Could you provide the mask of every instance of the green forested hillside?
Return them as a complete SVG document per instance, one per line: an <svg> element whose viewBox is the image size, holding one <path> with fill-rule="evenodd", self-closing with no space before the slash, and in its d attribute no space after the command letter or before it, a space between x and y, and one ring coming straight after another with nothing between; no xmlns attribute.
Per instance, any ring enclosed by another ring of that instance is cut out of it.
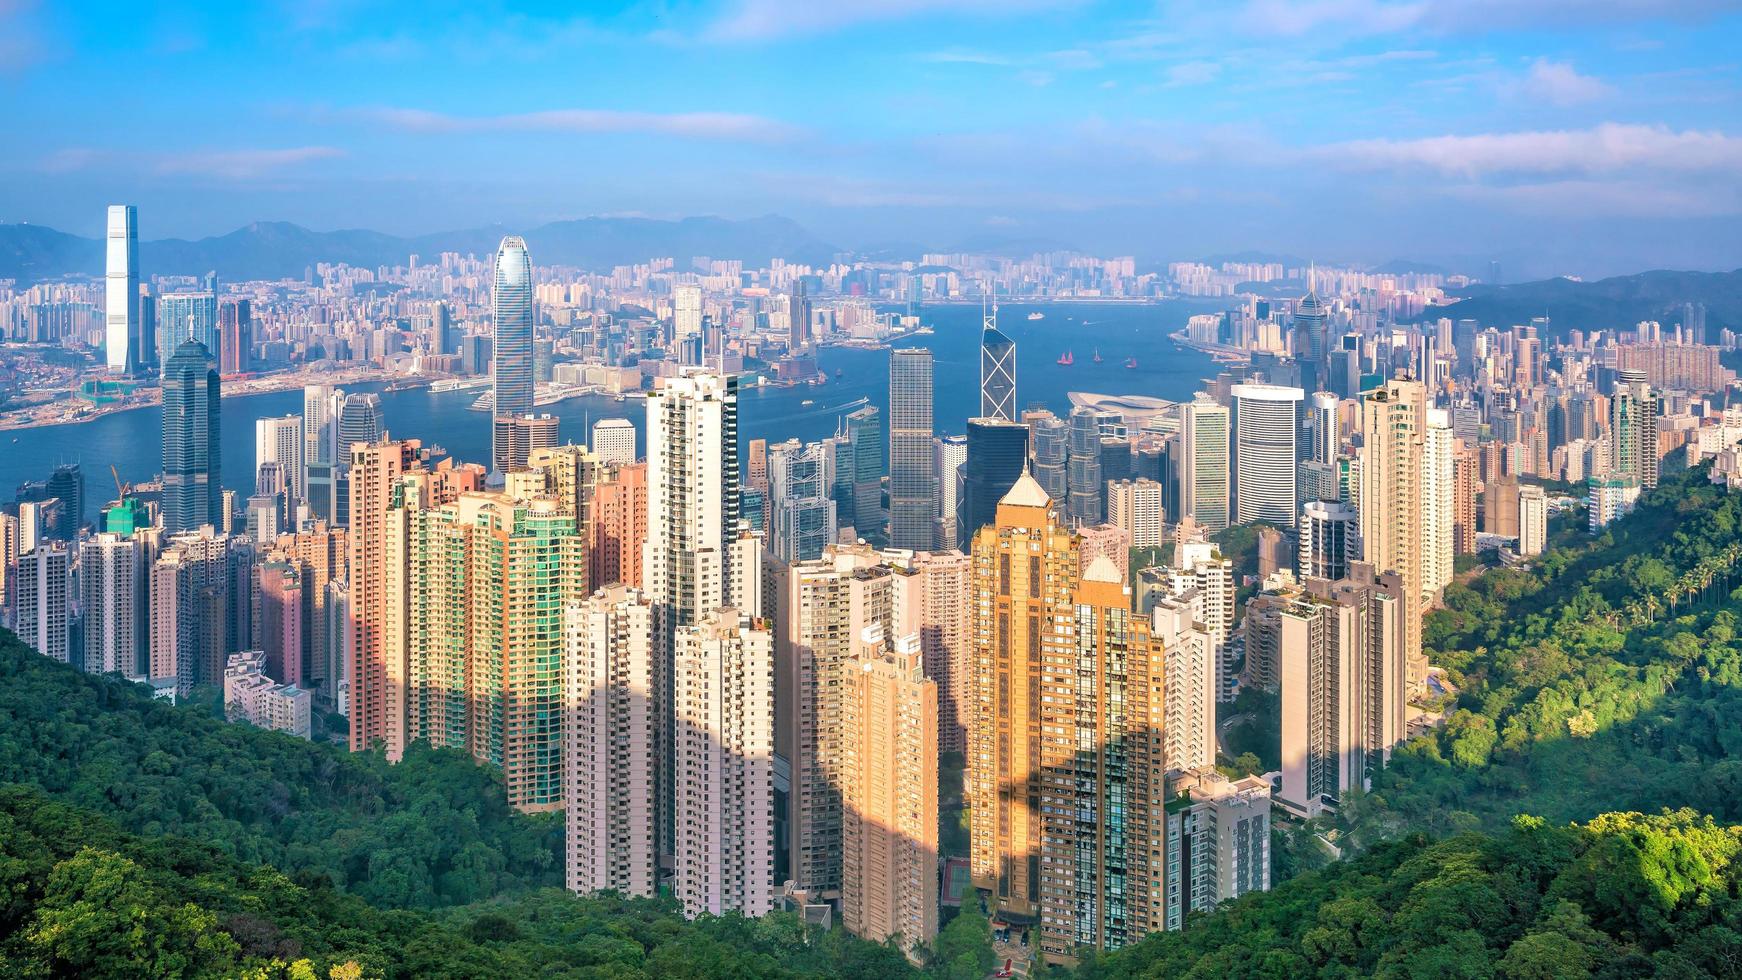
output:
<svg viewBox="0 0 1742 980"><path fill-rule="evenodd" d="M1742 977L1742 868L1737 864L1742 828L1724 827L1685 811L1666 815L1607 814L1581 827L1552 827L1538 818L1520 818L1500 836L1466 834L1435 842L1418 834L1378 845L1362 855L1225 906L1213 915L1195 919L1184 932L1154 935L1131 948L1085 962L1079 974L1092 980L1145 977L1195 980L1380 977L1389 980L1549 980L1553 978Z"/></svg>
<svg viewBox="0 0 1742 980"><path fill-rule="evenodd" d="M471 902L508 892L559 884L559 824L555 817L526 817L508 806L497 775L458 753L416 748L396 767L376 755L352 753L222 720L199 710L153 700L143 687L116 678L94 677L49 662L0 630L0 784L33 785L54 799L111 816L129 831L199 840L243 861L274 865L301 882L326 879L381 906L422 908Z"/></svg>

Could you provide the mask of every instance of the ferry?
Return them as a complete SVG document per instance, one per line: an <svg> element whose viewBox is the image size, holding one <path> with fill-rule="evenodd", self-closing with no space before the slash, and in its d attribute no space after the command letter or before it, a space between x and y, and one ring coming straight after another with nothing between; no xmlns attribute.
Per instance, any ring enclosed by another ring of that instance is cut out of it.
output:
<svg viewBox="0 0 1742 980"><path fill-rule="evenodd" d="M815 404L814 400L810 399L806 399L801 402L801 407L809 407Z"/></svg>
<svg viewBox="0 0 1742 980"><path fill-rule="evenodd" d="M1032 321L1037 321L1042 320L1046 317L1044 313L1036 311L1037 312L1032 312L1027 315L1027 320Z"/></svg>
<svg viewBox="0 0 1742 980"><path fill-rule="evenodd" d="M1064 354L1059 357L1056 363L1061 366L1070 366L1074 364L1074 354L1068 349Z"/></svg>
<svg viewBox="0 0 1742 980"><path fill-rule="evenodd" d="M1125 363L1125 367L1128 369L1135 369L1138 365L1135 357L1130 357Z"/></svg>

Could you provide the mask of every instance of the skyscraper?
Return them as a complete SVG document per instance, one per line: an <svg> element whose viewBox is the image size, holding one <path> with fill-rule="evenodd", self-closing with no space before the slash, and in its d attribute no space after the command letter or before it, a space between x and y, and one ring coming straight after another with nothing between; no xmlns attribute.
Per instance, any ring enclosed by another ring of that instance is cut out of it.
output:
<svg viewBox="0 0 1742 980"><path fill-rule="evenodd" d="M533 341L534 337L532 271L525 241L517 236L505 236L494 259L494 277L492 297L494 324L493 365L494 415L498 417L516 417L530 414L534 407L534 388ZM511 464L504 458L501 448L493 448L493 470L501 471Z"/></svg>
<svg viewBox="0 0 1742 980"><path fill-rule="evenodd" d="M1296 514L1297 437L1299 405L1304 396L1300 388L1255 384L1233 385L1232 394L1236 401L1235 426L1236 523L1263 521L1284 529L1294 522Z"/></svg>
<svg viewBox="0 0 1742 980"><path fill-rule="evenodd" d="M1337 502L1310 501L1303 505L1299 526L1299 574L1301 578L1313 577L1336 580L1347 577L1349 564L1359 557L1358 516L1352 507Z"/></svg>
<svg viewBox="0 0 1742 980"><path fill-rule="evenodd" d="M890 546L924 551L932 546L937 489L932 459L934 381L932 353L923 347L892 350L890 370L890 425L889 446Z"/></svg>
<svg viewBox="0 0 1742 980"><path fill-rule="evenodd" d="M1213 530L1229 527L1229 448L1229 414L1227 408L1217 403L1208 394L1199 392L1194 401L1182 406L1180 482L1180 508L1182 517L1189 516L1200 526Z"/></svg>
<svg viewBox="0 0 1742 980"><path fill-rule="evenodd" d="M883 482L887 460L884 447L885 440L882 422L877 406L865 405L846 416L846 434L850 442L853 462L852 483L853 511L853 528L858 537L879 544L886 542L884 510L882 506Z"/></svg>
<svg viewBox="0 0 1742 980"><path fill-rule="evenodd" d="M1425 413L1422 458L1422 603L1434 604L1454 579L1456 505L1455 500L1455 439L1448 410L1428 408Z"/></svg>
<svg viewBox="0 0 1742 980"><path fill-rule="evenodd" d="M1170 772L1167 777L1166 847L1163 860L1168 872L1166 883L1166 928L1173 930L1184 928L1191 913L1212 911L1219 903L1270 888L1270 834L1271 784L1255 775L1232 781L1213 768L1206 767L1185 772Z"/></svg>
<svg viewBox="0 0 1742 980"><path fill-rule="evenodd" d="M380 398L376 393L354 393L343 396L334 426L337 441L334 450L338 463L334 478L335 522L348 527L351 521L349 508L352 497L349 488L349 473L354 448L359 445L369 445L379 442L385 434Z"/></svg>
<svg viewBox="0 0 1742 980"><path fill-rule="evenodd" d="M492 419L495 468L500 471L525 467L534 451L556 447L559 442L559 419L554 414L528 414L509 417L497 413Z"/></svg>
<svg viewBox="0 0 1742 980"><path fill-rule="evenodd" d="M340 507L335 499L335 472L342 465L348 465L348 448L337 445L336 422L343 396L330 385L307 385L303 390L304 474L302 488L315 519L336 522Z"/></svg>
<svg viewBox="0 0 1742 980"><path fill-rule="evenodd" d="M137 211L133 205L111 205L108 210L105 291L105 365L109 372L119 374L137 373L142 363L142 352L135 346L139 338L139 289Z"/></svg>
<svg viewBox="0 0 1742 980"><path fill-rule="evenodd" d="M1092 526L1102 522L1104 488L1099 420L1094 409L1084 406L1073 407L1068 423L1067 502L1067 513L1073 526Z"/></svg>
<svg viewBox="0 0 1742 980"><path fill-rule="evenodd" d="M938 489L933 547L937 549L956 549L961 547L962 504L965 498L965 468L967 457L967 441L965 435L944 435L934 438L933 457Z"/></svg>
<svg viewBox="0 0 1742 980"><path fill-rule="evenodd" d="M406 654L404 636L407 568L405 510L392 506L403 475L414 467L422 444L414 439L353 446L349 450L349 577L350 635L347 666L349 745L354 752L381 746L390 760L398 760L408 743L406 735Z"/></svg>
<svg viewBox="0 0 1742 980"><path fill-rule="evenodd" d="M702 333L703 312L702 291L700 286L692 284L681 284L673 287L673 338L679 342Z"/></svg>
<svg viewBox="0 0 1742 980"><path fill-rule="evenodd" d="M296 501L304 499L306 474L304 458L307 443L303 427L303 417L296 415L288 415L278 418L262 418L256 420L255 472L267 462L276 464L285 480L290 499Z"/></svg>
<svg viewBox="0 0 1742 980"><path fill-rule="evenodd" d="M79 575L83 629L85 669L92 673L119 673L131 678L143 678L149 650L149 611L144 542L129 535L104 532L85 538L79 546Z"/></svg>
<svg viewBox="0 0 1742 980"><path fill-rule="evenodd" d="M977 418L968 420L964 488L965 499L962 505L964 521L958 532L962 538L970 541L980 528L993 525L998 503L1022 474L1026 465L1028 428L1020 423L998 418Z"/></svg>
<svg viewBox="0 0 1742 980"><path fill-rule="evenodd" d="M633 425L627 418L601 419L593 425L591 449L601 462L608 464L628 464L636 461L636 435Z"/></svg>
<svg viewBox="0 0 1742 980"><path fill-rule="evenodd" d="M980 418L1016 421L1016 355L1014 342L996 328L996 304L984 315L981 348Z"/></svg>
<svg viewBox="0 0 1742 980"><path fill-rule="evenodd" d="M219 368L221 374L230 375L250 370L252 366L252 321L250 300L243 298L225 300L218 305L217 311L219 339Z"/></svg>
<svg viewBox="0 0 1742 980"><path fill-rule="evenodd" d="M1153 548L1162 545L1164 519L1162 486L1157 482L1145 479L1119 481L1108 485L1108 522L1122 530L1129 548Z"/></svg>
<svg viewBox="0 0 1742 980"><path fill-rule="evenodd" d="M1030 429L1031 455L1031 474L1055 501L1066 504L1068 492L1069 433L1066 422L1047 410L1031 410L1023 413L1023 422Z"/></svg>
<svg viewBox="0 0 1742 980"><path fill-rule="evenodd" d="M1361 489L1358 504L1363 560L1377 574L1396 572L1406 590L1402 607L1402 635L1406 661L1420 653L1423 584L1424 453L1426 420L1424 385L1417 381L1393 380L1363 395Z"/></svg>
<svg viewBox="0 0 1742 980"><path fill-rule="evenodd" d="M1645 491L1656 488L1659 477L1656 419L1658 412L1657 396L1642 370L1621 370L1610 403L1610 419L1611 473L1634 478Z"/></svg>
<svg viewBox="0 0 1742 980"><path fill-rule="evenodd" d="M591 506L587 508L589 587L595 590L609 585L620 584L638 588L643 576L643 555L648 523L647 463L617 466L609 477L598 483L594 491Z"/></svg>
<svg viewBox="0 0 1742 980"><path fill-rule="evenodd" d="M160 296L157 301L156 325L160 364L167 374L167 363L185 342L191 339L200 342L216 365L221 354L221 337L218 329L216 296L210 292L183 292Z"/></svg>
<svg viewBox="0 0 1742 980"><path fill-rule="evenodd" d="M220 382L207 348L196 340L183 341L163 369L162 445L163 479L162 515L165 532L169 534L192 530L207 524L218 525L222 516L222 484L220 424Z"/></svg>
<svg viewBox="0 0 1742 980"><path fill-rule="evenodd" d="M842 842L842 919L848 932L879 943L899 936L905 950L912 951L934 938L938 928L938 693L936 684L923 674L918 636L902 636L889 650L878 628L869 628L861 635L859 656L846 673L842 715L844 807Z"/></svg>
<svg viewBox="0 0 1742 980"><path fill-rule="evenodd" d="M1319 391L1312 394L1309 401L1310 449L1306 456L1306 460L1330 467L1335 465L1341 442L1338 417L1339 400L1335 394L1327 391Z"/></svg>
<svg viewBox="0 0 1742 980"><path fill-rule="evenodd" d="M789 564L821 557L825 546L834 541L837 527L836 502L829 497L826 476L825 446L821 443L800 444L796 439L772 447L767 454L766 474L769 488L769 546L774 555Z"/></svg>
<svg viewBox="0 0 1742 980"><path fill-rule="evenodd" d="M650 604L633 588L616 584L568 607L564 670L565 808L565 867L567 889L582 895L608 890L632 897L653 897L657 890L658 853L651 816L655 808L655 737L653 616Z"/></svg>
<svg viewBox="0 0 1742 980"><path fill-rule="evenodd" d="M789 350L795 352L801 350L810 343L811 332L812 304L808 296L804 278L795 278L792 296L789 300Z"/></svg>
<svg viewBox="0 0 1742 980"><path fill-rule="evenodd" d="M1541 486L1521 486L1519 494L1519 527L1518 554L1522 556L1533 556L1541 554L1547 547L1548 523L1546 496Z"/></svg>
<svg viewBox="0 0 1742 980"><path fill-rule="evenodd" d="M17 583L14 593L15 607L14 632L27 646L59 663L72 663L69 636L69 606L70 578L69 557L66 545L60 542L44 541L16 559Z"/></svg>

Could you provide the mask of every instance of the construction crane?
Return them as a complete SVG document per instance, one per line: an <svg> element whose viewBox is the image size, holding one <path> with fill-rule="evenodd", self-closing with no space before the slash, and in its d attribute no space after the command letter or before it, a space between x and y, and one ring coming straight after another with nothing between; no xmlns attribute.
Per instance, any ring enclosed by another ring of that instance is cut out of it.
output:
<svg viewBox="0 0 1742 980"><path fill-rule="evenodd" d="M126 498L130 489L130 485L123 482L119 475L118 470L113 463L110 467L113 478L117 488L117 502Z"/></svg>

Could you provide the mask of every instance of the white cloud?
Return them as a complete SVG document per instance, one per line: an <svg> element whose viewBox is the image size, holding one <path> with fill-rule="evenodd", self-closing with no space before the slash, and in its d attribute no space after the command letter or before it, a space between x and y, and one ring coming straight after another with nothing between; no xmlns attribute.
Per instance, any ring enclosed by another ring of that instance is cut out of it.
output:
<svg viewBox="0 0 1742 980"><path fill-rule="evenodd" d="M252 149L181 153L161 156L156 159L153 169L160 174L199 175L235 179L255 177L314 161L344 157L345 151L331 146L306 146L280 149Z"/></svg>
<svg viewBox="0 0 1742 980"><path fill-rule="evenodd" d="M1562 218L1585 218L1595 215L1654 219L1731 217L1742 213L1742 194L1729 182L1691 186L1686 182L1656 183L1645 181L1577 179L1505 186L1466 183L1445 190L1449 197L1507 211Z"/></svg>
<svg viewBox="0 0 1742 980"><path fill-rule="evenodd" d="M1338 38L1366 37L1405 31L1426 31L1442 33L1488 33L1499 29L1548 26L1564 31L1570 25L1610 24L1652 20L1696 20L1734 8L1734 0L1249 0L1233 19L1235 24L1255 34L1285 37L1332 35Z"/></svg>
<svg viewBox="0 0 1742 980"><path fill-rule="evenodd" d="M763 143L786 142L802 134L800 128L758 115L718 112L665 113L591 109L568 109L490 116L460 116L426 110L392 107L358 110L355 115L407 131L431 133L452 133L494 131L537 131L583 133L647 133L701 139Z"/></svg>
<svg viewBox="0 0 1742 980"><path fill-rule="evenodd" d="M1314 152L1323 158L1357 168L1422 168L1470 178L1499 174L1610 173L1637 170L1690 173L1742 167L1742 139L1719 131L1673 130L1665 126L1607 123L1590 129L1440 136L1408 140L1378 139L1359 140L1323 146Z"/></svg>
<svg viewBox="0 0 1742 980"><path fill-rule="evenodd" d="M1222 68L1221 63L1209 61L1191 61L1172 65L1167 72L1167 83L1171 86L1186 86L1206 84L1214 80L1221 74Z"/></svg>
<svg viewBox="0 0 1742 980"><path fill-rule="evenodd" d="M1545 102L1558 107L1566 107L1598 100L1613 94L1614 88L1596 77L1580 74L1571 63L1550 61L1539 57L1518 87L1519 93L1527 99Z"/></svg>
<svg viewBox="0 0 1742 980"><path fill-rule="evenodd" d="M982 16L1001 16L1072 5L1075 0L737 0L736 4L704 31L712 39L731 41L763 41L792 36L827 33L866 23L897 20L928 14L948 14Z"/></svg>

